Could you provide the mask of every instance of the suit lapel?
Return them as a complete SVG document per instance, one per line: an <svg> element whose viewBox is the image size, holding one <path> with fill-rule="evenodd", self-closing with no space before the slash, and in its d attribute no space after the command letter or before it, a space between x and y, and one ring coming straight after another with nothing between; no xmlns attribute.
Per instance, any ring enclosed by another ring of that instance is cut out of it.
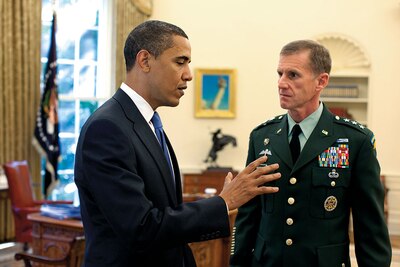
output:
<svg viewBox="0 0 400 267"><path fill-rule="evenodd" d="M167 189L168 194L175 205L177 205L177 193L173 186L171 174L168 164L160 145L159 144L156 137L136 106L123 90L119 89L114 95L114 97L120 104L125 113L126 117L132 122L132 128L142 142L143 146L146 148L153 158L155 164L161 173L164 184ZM178 169L177 164L176 157L168 140L168 146L170 150L170 154L173 155L174 169Z"/></svg>
<svg viewBox="0 0 400 267"><path fill-rule="evenodd" d="M322 115L304 147L292 171L293 173L313 159L314 161L318 155L332 144L339 137L334 133L333 124L333 115L329 112L325 106Z"/></svg>
<svg viewBox="0 0 400 267"><path fill-rule="evenodd" d="M171 164L172 162L175 178L176 192L176 196L178 199L178 203L180 203L183 201L182 196L182 188L180 178L180 172L179 167L175 153L166 133L164 132L167 144L171 159Z"/></svg>

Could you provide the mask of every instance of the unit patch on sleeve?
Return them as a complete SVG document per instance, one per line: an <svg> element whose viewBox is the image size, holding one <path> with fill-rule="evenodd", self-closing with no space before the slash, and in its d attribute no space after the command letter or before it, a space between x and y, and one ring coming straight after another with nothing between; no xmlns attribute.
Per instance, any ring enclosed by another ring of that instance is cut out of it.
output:
<svg viewBox="0 0 400 267"><path fill-rule="evenodd" d="M376 140L374 134L371 139L371 143L372 145L374 150L376 150Z"/></svg>

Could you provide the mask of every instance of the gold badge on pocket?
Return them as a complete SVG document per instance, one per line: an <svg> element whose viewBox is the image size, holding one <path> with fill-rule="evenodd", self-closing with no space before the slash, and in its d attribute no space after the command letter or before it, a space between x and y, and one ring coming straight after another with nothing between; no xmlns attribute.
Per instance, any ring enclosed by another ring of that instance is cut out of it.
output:
<svg viewBox="0 0 400 267"><path fill-rule="evenodd" d="M326 211L330 211L329 212L334 210L337 206L338 202L336 197L334 196L331 196L327 197L324 203L324 207Z"/></svg>

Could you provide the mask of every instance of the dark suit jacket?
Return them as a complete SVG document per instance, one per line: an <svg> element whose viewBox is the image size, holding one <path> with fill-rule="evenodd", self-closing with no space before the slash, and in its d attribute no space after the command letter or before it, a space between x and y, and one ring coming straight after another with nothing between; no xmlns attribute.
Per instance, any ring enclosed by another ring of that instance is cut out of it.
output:
<svg viewBox="0 0 400 267"><path fill-rule="evenodd" d="M304 147L295 166L292 161L288 141L287 115L279 116L261 125L252 131L249 144L248 163L266 153L269 158L267 164L279 163L282 178L270 184L278 186L281 190L275 194L265 195L255 199L239 209L234 230L231 259L231 266L295 267L327 267L350 266L349 251L349 238L348 234L350 214L352 210L357 258L360 267L389 267L391 259L391 247L385 222L383 210L384 191L380 179L380 168L376 156L373 133L369 130L356 122L332 115L325 107L319 121ZM340 146L349 154L343 156L342 165L335 167L330 163L324 163L324 159L328 159L338 151Z"/></svg>
<svg viewBox="0 0 400 267"><path fill-rule="evenodd" d="M226 236L230 234L228 217L225 202L219 196L195 202L182 204L182 194L179 167L171 145L167 140L175 172L175 189L173 185L172 176L160 146L153 132L131 99L122 90L118 90L113 97L101 106L87 121L82 129L78 143L75 162L75 181L79 190L82 217L86 241L85 266L101 267L158 266L182 266L185 260L185 267L195 266L194 258L187 244L189 242L204 240Z"/></svg>

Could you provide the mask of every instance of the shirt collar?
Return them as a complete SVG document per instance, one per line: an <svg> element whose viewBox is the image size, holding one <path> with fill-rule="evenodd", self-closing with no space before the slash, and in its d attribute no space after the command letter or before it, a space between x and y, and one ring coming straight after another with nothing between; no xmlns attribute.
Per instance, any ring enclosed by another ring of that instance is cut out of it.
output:
<svg viewBox="0 0 400 267"><path fill-rule="evenodd" d="M120 89L124 91L131 99L137 107L139 111L147 122L150 122L151 118L153 117L154 111L148 102L141 96L135 91L126 84L122 83L120 87Z"/></svg>
<svg viewBox="0 0 400 267"><path fill-rule="evenodd" d="M316 126L322 114L323 110L323 105L321 101L320 103L318 109L311 114L299 123L302 131L307 140L309 138L312 132ZM292 119L290 115L288 113L288 126L289 132L288 130L288 135L291 135L292 129L296 122Z"/></svg>

